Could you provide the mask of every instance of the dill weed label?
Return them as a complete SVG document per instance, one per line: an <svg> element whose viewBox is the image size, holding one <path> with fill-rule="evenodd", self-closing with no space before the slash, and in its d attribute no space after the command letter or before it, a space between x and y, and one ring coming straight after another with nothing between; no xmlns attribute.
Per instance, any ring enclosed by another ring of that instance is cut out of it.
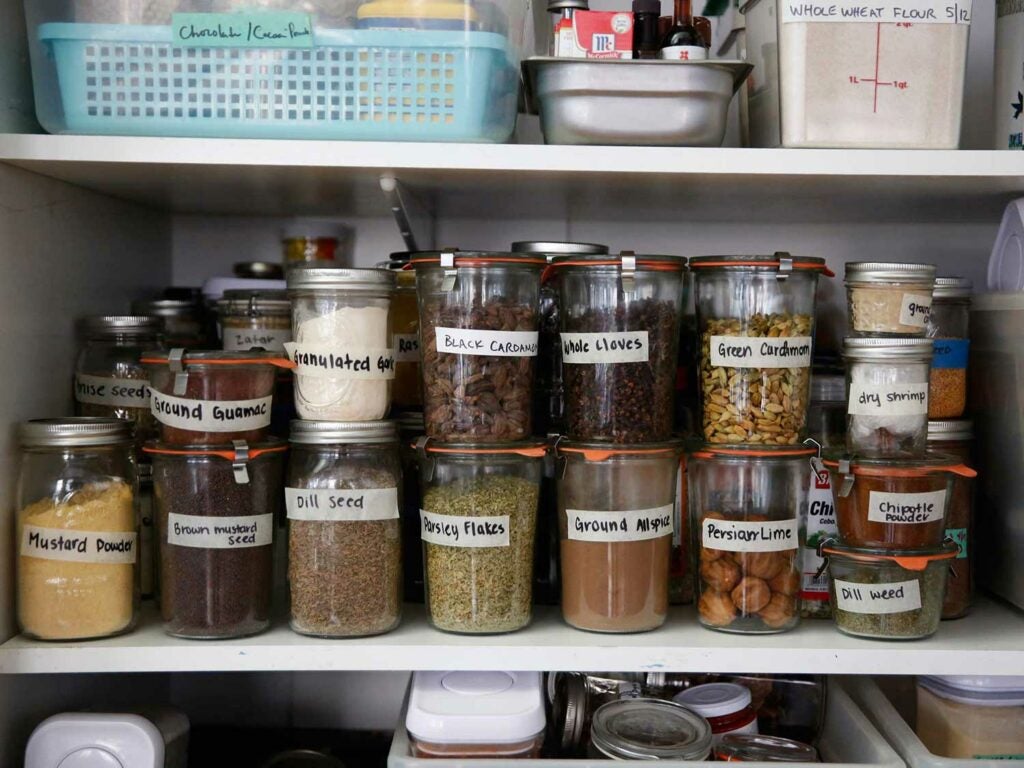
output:
<svg viewBox="0 0 1024 768"><path fill-rule="evenodd" d="M850 613L873 615L893 614L922 609L920 583L916 580L883 584L865 584L836 580L834 584L837 608Z"/></svg>
<svg viewBox="0 0 1024 768"><path fill-rule="evenodd" d="M674 505L666 505L657 508L627 511L590 511L571 509L566 509L567 521L567 537L572 540L594 542L621 542L642 541L660 538L672 534L674 530L673 519L675 511Z"/></svg>
<svg viewBox="0 0 1024 768"><path fill-rule="evenodd" d="M151 410L157 421L164 425L175 429L201 432L230 433L264 429L270 425L272 397L241 400L212 401L183 398L154 391L151 400Z"/></svg>

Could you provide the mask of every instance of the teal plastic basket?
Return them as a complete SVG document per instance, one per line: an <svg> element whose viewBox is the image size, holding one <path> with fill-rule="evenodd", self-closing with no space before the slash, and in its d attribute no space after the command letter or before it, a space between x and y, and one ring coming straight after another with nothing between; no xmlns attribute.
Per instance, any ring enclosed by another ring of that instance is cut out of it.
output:
<svg viewBox="0 0 1024 768"><path fill-rule="evenodd" d="M316 47L306 49L186 48L173 46L170 26L51 23L39 26L38 36L54 60L63 115L62 124L46 127L53 132L92 134L291 139L501 142L512 136L517 111L518 71L506 37L488 32L393 31L316 29Z"/></svg>

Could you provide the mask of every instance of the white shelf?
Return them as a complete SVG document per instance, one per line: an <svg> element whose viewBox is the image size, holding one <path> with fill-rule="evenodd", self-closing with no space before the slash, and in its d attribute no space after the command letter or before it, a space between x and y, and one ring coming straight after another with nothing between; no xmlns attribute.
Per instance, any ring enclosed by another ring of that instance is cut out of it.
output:
<svg viewBox="0 0 1024 768"><path fill-rule="evenodd" d="M422 607L409 607L402 627L386 636L355 640L317 640L293 634L282 621L268 633L239 641L185 641L164 636L154 611L147 611L141 629L122 637L86 643L47 644L16 637L0 647L0 674L41 673L373 670L492 669L589 671L593 670L858 674L988 674L1024 675L1024 613L983 598L968 619L943 623L937 635L927 640L904 643L862 640L841 635L829 621L807 621L795 632L769 636L728 635L699 628L692 608L677 609L660 631L639 635L605 635L580 632L564 625L555 609L542 609L532 627L511 635L472 637L444 634L428 627Z"/></svg>

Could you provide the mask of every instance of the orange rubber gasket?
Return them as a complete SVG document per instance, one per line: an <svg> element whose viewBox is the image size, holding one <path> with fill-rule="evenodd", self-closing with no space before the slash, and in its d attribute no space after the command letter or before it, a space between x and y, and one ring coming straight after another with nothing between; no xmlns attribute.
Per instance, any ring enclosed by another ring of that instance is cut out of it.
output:
<svg viewBox="0 0 1024 768"><path fill-rule="evenodd" d="M851 472L854 476L881 477L915 478L926 477L935 473L949 472L965 478L973 479L977 477L977 472L963 464L957 465L941 465L902 469L879 467L867 467L851 464ZM831 460L824 460L823 465L831 469L838 469L840 462Z"/></svg>
<svg viewBox="0 0 1024 768"><path fill-rule="evenodd" d="M235 450L201 450L161 449L143 446L143 451L148 454L176 456L210 456L223 458L233 461L238 457ZM249 451L249 458L254 459L265 454L284 452L288 450L288 445L253 449Z"/></svg>
<svg viewBox="0 0 1024 768"><path fill-rule="evenodd" d="M864 554L847 552L828 547L822 547L822 553L855 560L859 562L873 562L886 561L893 562L905 569L917 572L924 571L931 562L955 559L959 553L960 549L958 545L953 551L927 555L914 555L908 556L877 554Z"/></svg>
<svg viewBox="0 0 1024 768"><path fill-rule="evenodd" d="M276 367L287 369L294 369L298 366L292 361L285 358L241 359L218 359L189 361L187 354L182 358L182 364L186 367L190 365L200 366L207 365L272 365ZM143 364L169 364L169 358L144 357L139 361Z"/></svg>
<svg viewBox="0 0 1024 768"><path fill-rule="evenodd" d="M542 445L534 447L514 448L490 448L484 449L462 448L448 448L434 447L429 445L424 445L424 451L428 453L476 455L495 455L512 454L532 458L543 458L547 453L547 445Z"/></svg>
<svg viewBox="0 0 1024 768"><path fill-rule="evenodd" d="M781 266L781 262L777 260L775 261L734 261L712 262L699 262L690 264L690 269L728 267L777 267ZM830 270L826 264L820 264L809 262L804 262L794 261L791 268L795 269L818 271L830 278L835 277L835 273Z"/></svg>
<svg viewBox="0 0 1024 768"><path fill-rule="evenodd" d="M563 447L557 446L556 452L580 454L588 461L603 461L613 456L626 455L670 455L683 452L682 445L677 449L671 448L649 449L638 449L594 448L583 448Z"/></svg>
<svg viewBox="0 0 1024 768"><path fill-rule="evenodd" d="M692 456L698 458L714 458L719 456L738 457L783 457L788 458L817 455L818 451L816 448L795 448L781 447L777 450L730 448L707 448L701 451L693 453Z"/></svg>

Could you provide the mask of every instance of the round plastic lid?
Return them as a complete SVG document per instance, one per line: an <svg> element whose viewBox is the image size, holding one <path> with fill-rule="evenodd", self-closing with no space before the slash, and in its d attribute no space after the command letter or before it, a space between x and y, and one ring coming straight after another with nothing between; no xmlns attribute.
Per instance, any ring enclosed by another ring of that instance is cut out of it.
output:
<svg viewBox="0 0 1024 768"><path fill-rule="evenodd" d="M509 690L515 683L515 679L506 672L472 672L460 671L446 674L441 680L441 684L444 689L454 693L473 696L493 695Z"/></svg>
<svg viewBox="0 0 1024 768"><path fill-rule="evenodd" d="M1024 706L1024 676L921 676L918 681L920 685L940 697L961 703L995 707L1005 707Z"/></svg>
<svg viewBox="0 0 1024 768"><path fill-rule="evenodd" d="M77 750L66 757L59 763L58 768L124 768L123 764L116 756L104 749L98 748L88 748Z"/></svg>
<svg viewBox="0 0 1024 768"><path fill-rule="evenodd" d="M736 713L750 706L752 702L752 696L750 690L743 686L732 683L710 683L693 687L675 695L674 701L687 707L707 718L724 716Z"/></svg>

